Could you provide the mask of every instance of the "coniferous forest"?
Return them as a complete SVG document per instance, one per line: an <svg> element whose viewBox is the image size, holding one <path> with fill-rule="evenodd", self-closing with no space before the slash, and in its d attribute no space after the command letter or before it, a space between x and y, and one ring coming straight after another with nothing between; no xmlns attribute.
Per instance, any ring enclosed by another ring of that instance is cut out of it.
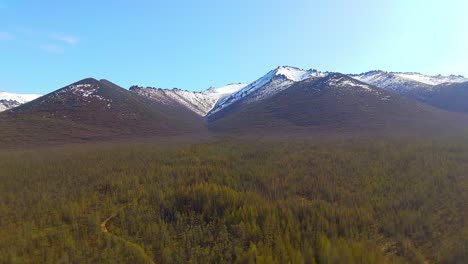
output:
<svg viewBox="0 0 468 264"><path fill-rule="evenodd" d="M27 150L5 149L0 151L0 263L465 263L468 259L468 140L459 138L395 139L314 140L278 141L229 140L192 144L122 143L39 147Z"/></svg>

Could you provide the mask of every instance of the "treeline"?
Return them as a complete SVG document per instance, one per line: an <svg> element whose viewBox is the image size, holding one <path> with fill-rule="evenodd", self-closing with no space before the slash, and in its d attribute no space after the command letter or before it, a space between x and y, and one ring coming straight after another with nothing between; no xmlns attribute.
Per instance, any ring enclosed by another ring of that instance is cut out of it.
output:
<svg viewBox="0 0 468 264"><path fill-rule="evenodd" d="M462 139L400 140L272 142L231 141L201 144L178 148L153 144L126 144L60 147L22 151L0 151L0 263L147 263L148 256L156 263L435 263L465 263L468 259L468 142ZM117 215L106 226L112 235L102 232L99 223L117 211Z"/></svg>

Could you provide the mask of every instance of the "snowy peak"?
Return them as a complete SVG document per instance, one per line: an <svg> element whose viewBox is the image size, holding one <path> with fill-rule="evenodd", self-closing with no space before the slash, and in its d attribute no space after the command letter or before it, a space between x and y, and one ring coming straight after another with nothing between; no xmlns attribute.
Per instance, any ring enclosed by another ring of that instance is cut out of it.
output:
<svg viewBox="0 0 468 264"><path fill-rule="evenodd" d="M323 77L326 75L325 74L318 71L314 69L315 70L303 70L299 68L288 66L280 66L273 71L275 76L282 76L287 79L296 82L302 81L309 78L314 77Z"/></svg>
<svg viewBox="0 0 468 264"><path fill-rule="evenodd" d="M17 94L13 93L5 92L0 91L0 100L9 100L16 101L20 103L25 103L33 100L43 95L35 94Z"/></svg>
<svg viewBox="0 0 468 264"><path fill-rule="evenodd" d="M366 83L388 90L402 94L416 90L431 90L434 86L446 83L458 83L467 82L468 79L462 76L450 75L451 76L436 75L434 76L411 72L412 73L396 72L374 71L370 71L362 74L350 75L351 77Z"/></svg>
<svg viewBox="0 0 468 264"><path fill-rule="evenodd" d="M459 75L458 76L454 75L447 76L439 75L432 76L430 75L426 75L418 73L392 73L395 75L401 78L411 80L430 85L439 85L445 83L458 83L467 82L468 80L468 79L463 76Z"/></svg>
<svg viewBox="0 0 468 264"><path fill-rule="evenodd" d="M16 107L20 105L36 99L43 95L35 94L18 94L6 92L1 92L0 90L0 112Z"/></svg>
<svg viewBox="0 0 468 264"><path fill-rule="evenodd" d="M280 92L288 88L294 83L313 78L320 78L325 76L329 73L323 73L316 70L303 70L299 68L288 66L279 66L265 75L242 89L219 101L207 115L211 115L220 111L237 102L250 103L257 101L262 100Z"/></svg>

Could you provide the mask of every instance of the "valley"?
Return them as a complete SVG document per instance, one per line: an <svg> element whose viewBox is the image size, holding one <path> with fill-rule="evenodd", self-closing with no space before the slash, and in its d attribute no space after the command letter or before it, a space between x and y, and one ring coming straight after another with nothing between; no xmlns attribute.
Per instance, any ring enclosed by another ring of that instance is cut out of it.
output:
<svg viewBox="0 0 468 264"><path fill-rule="evenodd" d="M362 77L283 66L275 69L250 84L233 84L200 92L133 86L128 90L106 80L84 79L0 113L0 263L355 263L462 263L467 259L468 143L468 117L463 106L466 84L458 77L425 77L424 84L414 84L423 77L389 73L400 82L405 78L405 91Z"/></svg>
<svg viewBox="0 0 468 264"><path fill-rule="evenodd" d="M50 1L0 0L0 257L0 264L309 264L468 264L468 80L467 53L468 1L370 1L251 0L225 1Z"/></svg>

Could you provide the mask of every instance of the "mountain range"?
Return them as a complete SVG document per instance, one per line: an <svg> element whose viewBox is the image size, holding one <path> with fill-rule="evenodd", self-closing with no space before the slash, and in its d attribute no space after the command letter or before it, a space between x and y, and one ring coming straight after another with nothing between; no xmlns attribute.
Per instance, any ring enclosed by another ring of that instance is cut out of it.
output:
<svg viewBox="0 0 468 264"><path fill-rule="evenodd" d="M200 92L194 92L178 89L145 88L132 85L131 90L157 101L174 104L181 104L198 114L209 118L225 108L239 101L246 104L267 98L289 88L295 83L310 79L318 79L333 73L319 71L314 69L304 70L289 66L281 66L274 69L250 84L233 84L218 88L213 88ZM464 87L468 79L460 75L452 75L448 76L438 75L433 76L416 73L389 72L381 71L370 71L362 74L347 74L349 77L385 90L450 111L468 112L468 104L462 103L468 99Z"/></svg>
<svg viewBox="0 0 468 264"><path fill-rule="evenodd" d="M331 73L314 70L304 70L289 66L280 66L255 81L251 83L235 83L220 87L212 87L201 92L184 90L177 88L169 89L150 87L145 87L134 85L128 89L136 93L167 105L180 104L201 116L207 116L248 95L250 101L257 100L288 88L294 83L307 79L323 77ZM464 85L468 79L461 75L451 75L447 76L439 75L432 76L413 72L389 72L376 70L358 74L347 74L349 77L404 96L453 111L467 112L468 108L463 107ZM38 94L17 94L5 92L0 92L0 112L13 108L42 96ZM439 102L449 98L457 100L456 106L452 107L450 102Z"/></svg>
<svg viewBox="0 0 468 264"><path fill-rule="evenodd" d="M274 130L340 131L357 133L378 131L385 132L412 130L423 131L445 129L467 124L467 119L468 79L458 75L444 76L432 76L415 73L403 73L375 71L359 74L346 74L308 70L287 66L279 66L250 84L238 83L216 88L212 87L202 92L134 86L127 90L105 80L85 79L38 98L37 95L19 96L0 94L5 108L13 108L0 114L0 135L5 139L37 138L41 134L43 140L72 138L85 139L135 135L172 135L211 131L231 132L235 131L264 130L270 132Z"/></svg>
<svg viewBox="0 0 468 264"><path fill-rule="evenodd" d="M316 132L344 132L363 133L379 131L395 133L401 131L431 130L436 132L442 125L446 128L454 125L459 116L372 85L370 85L339 73L330 73L323 77L317 78L310 78L290 84L288 80L284 80L289 85L287 89L271 93L266 97L257 98L248 96L224 107L220 110L209 114L208 118L210 126L216 130L227 131L248 131L254 129L265 131L300 129ZM459 120L466 120L463 116ZM277 83L273 78L272 83Z"/></svg>
<svg viewBox="0 0 468 264"><path fill-rule="evenodd" d="M468 79L460 75L455 75L445 76L439 75L433 76L416 73L387 72L381 71L371 71L364 73L355 75L351 73L350 77L405 96L437 106L444 105L437 102L440 93L455 93L452 87L459 87L459 84L468 82ZM463 109L457 108L464 112L468 111L468 107ZM453 94L454 99L458 96ZM454 110L449 108L448 110Z"/></svg>

